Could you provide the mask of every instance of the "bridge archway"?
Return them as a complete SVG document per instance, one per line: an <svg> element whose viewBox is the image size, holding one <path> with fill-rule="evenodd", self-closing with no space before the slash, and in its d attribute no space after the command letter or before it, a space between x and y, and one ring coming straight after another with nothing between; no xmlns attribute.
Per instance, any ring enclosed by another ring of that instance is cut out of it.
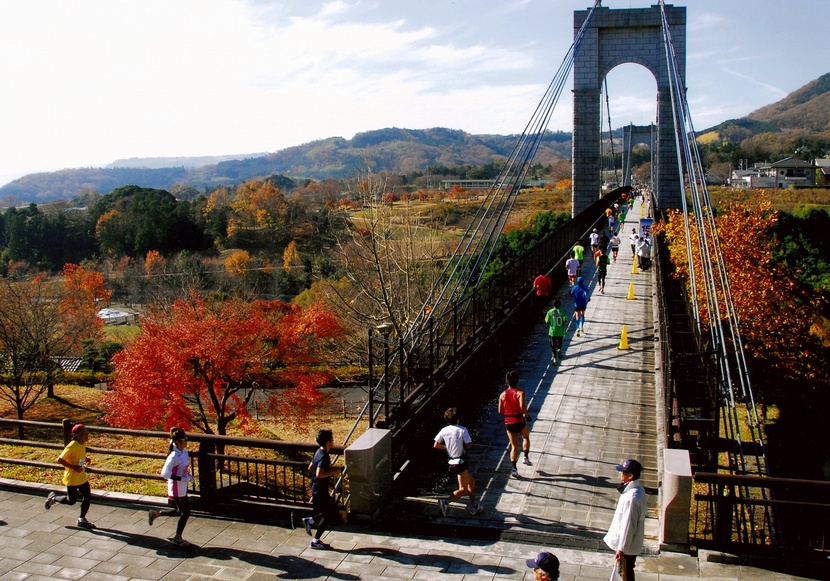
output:
<svg viewBox="0 0 830 581"><path fill-rule="evenodd" d="M616 66L626 63L640 64L652 73L657 83L657 108L656 135L653 151L652 181L657 209L681 207L682 188L679 177L668 70L660 5L648 8L612 10L606 7L595 8L581 45L575 56L573 72L574 79L573 184L572 214L576 215L587 208L600 197L600 145L601 85L607 74ZM665 9L681 81L685 87L685 40L686 8L666 5ZM574 29L577 34L591 12L586 10L574 12Z"/></svg>
<svg viewBox="0 0 830 581"><path fill-rule="evenodd" d="M657 165L655 159L656 125L652 124L645 126L639 126L631 124L623 128L623 141L622 162L623 180L622 185L627 186L631 186L632 176L632 164L631 159L633 150L636 145L643 144L648 146L651 153L652 176L654 174Z"/></svg>

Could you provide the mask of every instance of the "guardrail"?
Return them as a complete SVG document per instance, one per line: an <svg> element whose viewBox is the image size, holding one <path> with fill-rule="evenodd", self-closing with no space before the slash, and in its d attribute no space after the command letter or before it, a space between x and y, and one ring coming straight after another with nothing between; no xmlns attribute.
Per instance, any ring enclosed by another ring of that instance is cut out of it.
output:
<svg viewBox="0 0 830 581"><path fill-rule="evenodd" d="M749 550L754 552L796 550L826 553L830 550L830 482L781 478L705 473L694 474L695 491L691 543L699 547L736 552Z"/></svg>
<svg viewBox="0 0 830 581"><path fill-rule="evenodd" d="M370 425L392 429L395 440L407 440L406 429L427 407L428 402L452 381L452 377L490 342L506 324L522 326L534 317L532 280L541 272L549 273L554 286L564 283L567 254L577 240L587 240L587 234L595 225L604 224L606 208L628 187L608 194L534 246L519 259L510 263L500 272L472 290L443 314L430 319L425 330L412 340L390 343L386 338L378 339L374 330L369 330L370 385L376 387L370 391L368 410ZM372 348L373 342L381 343L381 349Z"/></svg>
<svg viewBox="0 0 830 581"><path fill-rule="evenodd" d="M188 433L189 441L197 444L199 449L190 451L191 471L195 479L190 486L190 492L198 496L206 508L213 504L237 500L266 502L293 508L310 508L309 491L310 484L309 461L319 446L315 444L193 433ZM88 473L133 479L159 481L165 480L159 474L167 453L143 450L132 450L127 447L115 449L87 446L88 453L97 456L95 465L87 467ZM38 440L0 437L0 444L35 449L55 450L55 457L71 439L71 428L74 422L53 423L0 418L0 432L17 432L21 429L39 434ZM107 434L130 439L158 439L162 450L170 437L166 432L132 430L101 426L87 425L93 443L95 434ZM116 456L156 460L158 469L155 473L109 469L100 466L106 458ZM60 464L22 458L0 457L0 463L35 467L45 469L64 470ZM335 490L343 505L349 503L342 478L337 483ZM344 448L336 445L332 450L334 454L343 454Z"/></svg>

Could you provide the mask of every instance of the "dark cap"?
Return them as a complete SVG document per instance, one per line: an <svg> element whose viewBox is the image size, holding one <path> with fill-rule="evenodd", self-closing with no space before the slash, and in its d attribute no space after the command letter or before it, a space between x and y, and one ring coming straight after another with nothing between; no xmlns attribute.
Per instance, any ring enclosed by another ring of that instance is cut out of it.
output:
<svg viewBox="0 0 830 581"><path fill-rule="evenodd" d="M625 459L621 464L616 466L616 471L631 473L639 476L642 471L643 467L637 460L633 459Z"/></svg>
<svg viewBox="0 0 830 581"><path fill-rule="evenodd" d="M85 425L81 423L74 425L71 431L72 434L76 434L81 431L86 429Z"/></svg>
<svg viewBox="0 0 830 581"><path fill-rule="evenodd" d="M576 281L577 284L582 284L584 282L584 278L581 276L577 278Z"/></svg>
<svg viewBox="0 0 830 581"><path fill-rule="evenodd" d="M538 568L550 575L558 575L559 571L559 560L555 555L549 552L541 552L533 559L529 559L526 561L527 567L534 569Z"/></svg>

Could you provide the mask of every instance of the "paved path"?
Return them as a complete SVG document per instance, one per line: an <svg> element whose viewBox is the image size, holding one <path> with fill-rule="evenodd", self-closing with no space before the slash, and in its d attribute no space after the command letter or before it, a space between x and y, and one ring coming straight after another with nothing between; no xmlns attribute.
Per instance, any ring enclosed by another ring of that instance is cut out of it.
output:
<svg viewBox="0 0 830 581"><path fill-rule="evenodd" d="M175 520L162 517L151 528L147 523L147 506L124 504L93 503L89 516L99 527L91 531L74 527L78 508L57 505L47 512L43 506L45 493L35 494L13 483L0 481L0 580L22 580L71 579L120 581L133 580L258 580L262 579L347 580L410 579L427 581L451 578L461 580L534 579L523 563L542 549L553 550L561 560L561 581L606 580L610 576L611 554L517 542L446 539L409 535L383 536L356 528L334 531L325 538L334 548L327 551L310 549L305 532L287 527L194 517L186 528L186 538L199 546L186 552L165 540L174 533ZM688 581L692 579L774 581L800 579L744 565L727 565L692 556L667 553L639 558L637 581Z"/></svg>

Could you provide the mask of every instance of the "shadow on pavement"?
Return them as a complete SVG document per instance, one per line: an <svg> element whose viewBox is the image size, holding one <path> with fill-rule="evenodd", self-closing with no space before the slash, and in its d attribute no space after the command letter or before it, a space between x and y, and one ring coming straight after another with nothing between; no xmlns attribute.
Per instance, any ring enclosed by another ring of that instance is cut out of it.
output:
<svg viewBox="0 0 830 581"><path fill-rule="evenodd" d="M439 568L439 573L459 575L473 575L485 573L493 575L515 573L514 569L492 565L480 565L472 563L465 559L449 555L431 554L418 554L414 555L383 547L360 547L349 552L354 555L368 555L391 560L401 565L414 566L427 566L433 569Z"/></svg>

